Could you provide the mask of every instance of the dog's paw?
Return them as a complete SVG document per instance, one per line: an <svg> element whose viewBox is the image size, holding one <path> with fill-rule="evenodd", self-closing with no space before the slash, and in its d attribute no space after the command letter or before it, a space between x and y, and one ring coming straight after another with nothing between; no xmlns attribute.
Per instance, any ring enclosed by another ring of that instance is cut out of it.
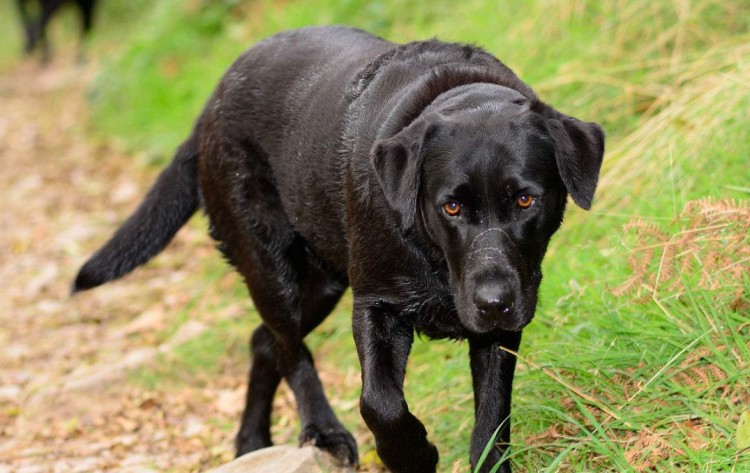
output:
<svg viewBox="0 0 750 473"><path fill-rule="evenodd" d="M415 472L434 473L437 469L439 457L438 451L435 445L430 442L425 442L424 444L411 451L410 457L404 463L409 466L402 471Z"/></svg>
<svg viewBox="0 0 750 473"><path fill-rule="evenodd" d="M342 466L357 467L359 463L357 446L353 437L343 426L339 425L320 427L312 424L304 427L299 437L299 442L300 446L309 444L326 451L332 455Z"/></svg>
<svg viewBox="0 0 750 473"><path fill-rule="evenodd" d="M235 441L236 451L236 457L239 457L247 453L262 449L273 445L270 441L264 439L262 435L238 435Z"/></svg>
<svg viewBox="0 0 750 473"><path fill-rule="evenodd" d="M409 441L402 441L400 444L395 442L377 442L377 450L380 457L389 470L395 473L436 473L439 457L438 451L435 445L425 439L421 440L414 438Z"/></svg>

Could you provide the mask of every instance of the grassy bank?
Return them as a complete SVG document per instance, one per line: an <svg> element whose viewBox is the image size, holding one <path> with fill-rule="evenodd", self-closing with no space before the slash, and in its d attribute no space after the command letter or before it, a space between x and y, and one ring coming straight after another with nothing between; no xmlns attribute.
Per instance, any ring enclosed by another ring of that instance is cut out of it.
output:
<svg viewBox="0 0 750 473"><path fill-rule="evenodd" d="M750 453L736 449L736 429L741 413L750 406L750 243L747 226L750 180L750 1L574 1L491 2L486 0L416 4L404 0L275 2L269 1L105 1L91 51L103 66L91 93L91 134L145 154L144 164L165 162L187 133L210 90L234 57L255 41L280 30L313 24L345 23L399 41L430 37L480 44L506 62L546 100L568 114L602 123L609 137L600 187L591 213L572 207L548 254L539 312L524 336L514 397L513 461L521 471L749 471ZM441 471L468 471L467 452L473 414L466 344L417 340L407 378L407 398L416 414L424 420L441 452ZM134 380L149 385L189 382L198 372L203 383L222 368L225 357L244 358L245 338L258 316L252 312L246 320L221 323L162 364L161 369L135 373ZM324 378L335 406L350 429L365 431L355 405L358 394L357 364L350 331L350 298L308 340L326 371ZM218 260L200 276L209 284L221 280L228 287L214 304L246 307L244 290L235 278L226 283L226 267ZM191 310L211 311L212 305L196 299L183 314L187 321ZM373 461L371 442L365 436L362 451L365 463ZM285 429L289 419L277 419L276 434ZM0 55L0 65L12 60L5 50Z"/></svg>

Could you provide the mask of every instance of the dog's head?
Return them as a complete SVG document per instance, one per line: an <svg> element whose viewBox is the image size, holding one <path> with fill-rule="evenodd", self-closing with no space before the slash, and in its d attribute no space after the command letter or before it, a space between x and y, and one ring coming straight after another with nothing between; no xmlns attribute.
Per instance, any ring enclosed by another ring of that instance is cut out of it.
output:
<svg viewBox="0 0 750 473"><path fill-rule="evenodd" d="M453 298L462 325L471 332L480 334L498 330L519 331L531 321L536 307L538 289L542 278L541 263L550 239L562 222L567 193L581 208L590 208L598 178L604 150L604 133L597 124L584 122L562 114L534 99L529 99L511 89L491 84L475 84L456 88L442 95L411 124L393 137L377 142L372 155L373 165L388 204L397 215L404 231L417 231L446 263Z"/></svg>

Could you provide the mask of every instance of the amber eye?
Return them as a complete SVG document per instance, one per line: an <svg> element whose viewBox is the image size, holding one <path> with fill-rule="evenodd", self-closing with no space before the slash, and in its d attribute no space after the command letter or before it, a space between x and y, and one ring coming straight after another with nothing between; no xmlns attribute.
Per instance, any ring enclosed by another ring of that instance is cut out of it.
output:
<svg viewBox="0 0 750 473"><path fill-rule="evenodd" d="M461 210L461 206L458 202L454 201L447 201L442 207L444 212L449 216L454 217L460 214Z"/></svg>
<svg viewBox="0 0 750 473"><path fill-rule="evenodd" d="M520 208L525 209L529 208L533 204L535 200L533 196L526 194L521 194L517 199L517 204Z"/></svg>

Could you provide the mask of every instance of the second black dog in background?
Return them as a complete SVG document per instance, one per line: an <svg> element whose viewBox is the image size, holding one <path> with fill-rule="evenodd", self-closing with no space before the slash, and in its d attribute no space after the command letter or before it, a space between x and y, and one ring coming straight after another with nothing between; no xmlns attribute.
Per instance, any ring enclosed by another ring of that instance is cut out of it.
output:
<svg viewBox="0 0 750 473"><path fill-rule="evenodd" d="M96 0L16 0L23 25L25 37L24 53L31 55L37 48L41 48L42 60L45 64L51 57L51 49L46 34L47 27L51 19L60 9L66 3L74 4L79 11L81 18L81 36L79 54L79 60L83 60L83 49L86 37L88 36L93 25L93 14ZM38 9L32 4L37 3Z"/></svg>

